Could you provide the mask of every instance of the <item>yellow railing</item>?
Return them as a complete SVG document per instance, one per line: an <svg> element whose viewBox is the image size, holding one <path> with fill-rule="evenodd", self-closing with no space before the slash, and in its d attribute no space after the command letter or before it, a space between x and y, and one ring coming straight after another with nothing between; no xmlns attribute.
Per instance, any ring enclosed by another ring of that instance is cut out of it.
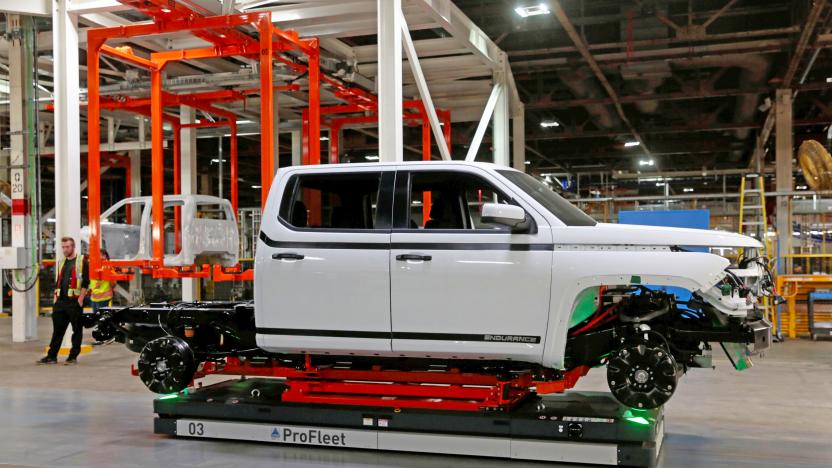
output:
<svg viewBox="0 0 832 468"><path fill-rule="evenodd" d="M776 279L776 285L778 293L786 300L788 317L787 328L789 338L797 338L797 323L796 304L798 295L804 295L819 289L823 289L832 288L832 275L787 275L778 275Z"/></svg>

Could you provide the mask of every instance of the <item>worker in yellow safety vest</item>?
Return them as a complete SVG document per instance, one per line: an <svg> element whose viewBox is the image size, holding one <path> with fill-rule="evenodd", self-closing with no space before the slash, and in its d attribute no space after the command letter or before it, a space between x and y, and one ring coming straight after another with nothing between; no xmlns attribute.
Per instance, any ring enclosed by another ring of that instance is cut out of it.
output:
<svg viewBox="0 0 832 468"><path fill-rule="evenodd" d="M92 279L89 286L90 290L90 297L92 309L93 312L97 312L100 308L110 306L113 298L113 283L108 280L100 280ZM105 260L110 260L109 253L103 249L101 251L101 257Z"/></svg>
<svg viewBox="0 0 832 468"><path fill-rule="evenodd" d="M56 266L56 279L52 312L53 331L48 352L46 356L36 362L40 364L52 364L57 363L57 356L67 328L71 324L73 331L71 341L72 345L65 364L77 364L77 357L80 352L83 335L82 317L85 298L89 287L89 266L84 256L76 253L75 248L75 240L71 237L62 237L61 246L64 257Z"/></svg>

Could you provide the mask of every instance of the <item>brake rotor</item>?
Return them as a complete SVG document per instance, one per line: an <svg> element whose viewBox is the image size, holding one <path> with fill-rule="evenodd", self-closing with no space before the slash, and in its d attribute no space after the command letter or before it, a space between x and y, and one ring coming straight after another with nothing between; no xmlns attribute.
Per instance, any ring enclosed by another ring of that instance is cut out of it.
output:
<svg viewBox="0 0 832 468"><path fill-rule="evenodd" d="M626 343L610 355L607 370L607 378L610 390L618 401L628 406L635 408L650 409L659 407L668 401L676 389L680 373L674 357L659 342L639 341Z"/></svg>
<svg viewBox="0 0 832 468"><path fill-rule="evenodd" d="M138 360L138 366L139 376L142 381L152 392L164 394L178 392L187 387L193 378L197 365L193 352L187 343L183 339L173 336L164 336L150 341L144 346Z"/></svg>

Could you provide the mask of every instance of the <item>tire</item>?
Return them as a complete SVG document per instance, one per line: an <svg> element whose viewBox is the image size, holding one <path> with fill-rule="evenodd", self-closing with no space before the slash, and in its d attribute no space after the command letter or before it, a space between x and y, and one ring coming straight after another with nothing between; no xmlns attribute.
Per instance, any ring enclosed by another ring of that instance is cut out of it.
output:
<svg viewBox="0 0 832 468"><path fill-rule="evenodd" d="M656 338L649 340L640 339L626 342L617 350L611 353L607 368L607 378L609 387L612 393L619 402L630 407L641 409L650 409L659 407L668 401L675 391L681 373L674 357L667 350L664 343Z"/></svg>
<svg viewBox="0 0 832 468"><path fill-rule="evenodd" d="M186 388L192 382L197 366L197 362L189 345L183 339L173 336L165 336L148 341L143 348L138 360L139 377L148 389L156 393L165 394L178 392Z"/></svg>

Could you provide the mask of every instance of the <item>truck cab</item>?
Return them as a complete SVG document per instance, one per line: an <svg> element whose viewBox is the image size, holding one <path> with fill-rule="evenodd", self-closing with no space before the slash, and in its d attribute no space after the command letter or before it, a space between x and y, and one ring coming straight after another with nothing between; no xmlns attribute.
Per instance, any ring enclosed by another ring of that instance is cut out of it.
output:
<svg viewBox="0 0 832 468"><path fill-rule="evenodd" d="M600 306L600 288L658 285L680 287L714 302L711 306L724 318L754 319L749 295L764 295L760 285L752 292L736 290L724 295L723 283L730 261L715 254L683 249L687 246L759 249L759 242L746 236L711 231L600 224L528 174L493 164L458 162L416 162L395 164L355 164L294 167L281 170L272 186L262 223L256 258L255 307L258 346L270 352L476 360L523 361L563 370L576 363L568 354L569 331L578 323L581 301L589 297L593 310ZM742 270L745 278L763 278L764 269L755 263ZM759 335L756 345L763 348L766 338Z"/></svg>

